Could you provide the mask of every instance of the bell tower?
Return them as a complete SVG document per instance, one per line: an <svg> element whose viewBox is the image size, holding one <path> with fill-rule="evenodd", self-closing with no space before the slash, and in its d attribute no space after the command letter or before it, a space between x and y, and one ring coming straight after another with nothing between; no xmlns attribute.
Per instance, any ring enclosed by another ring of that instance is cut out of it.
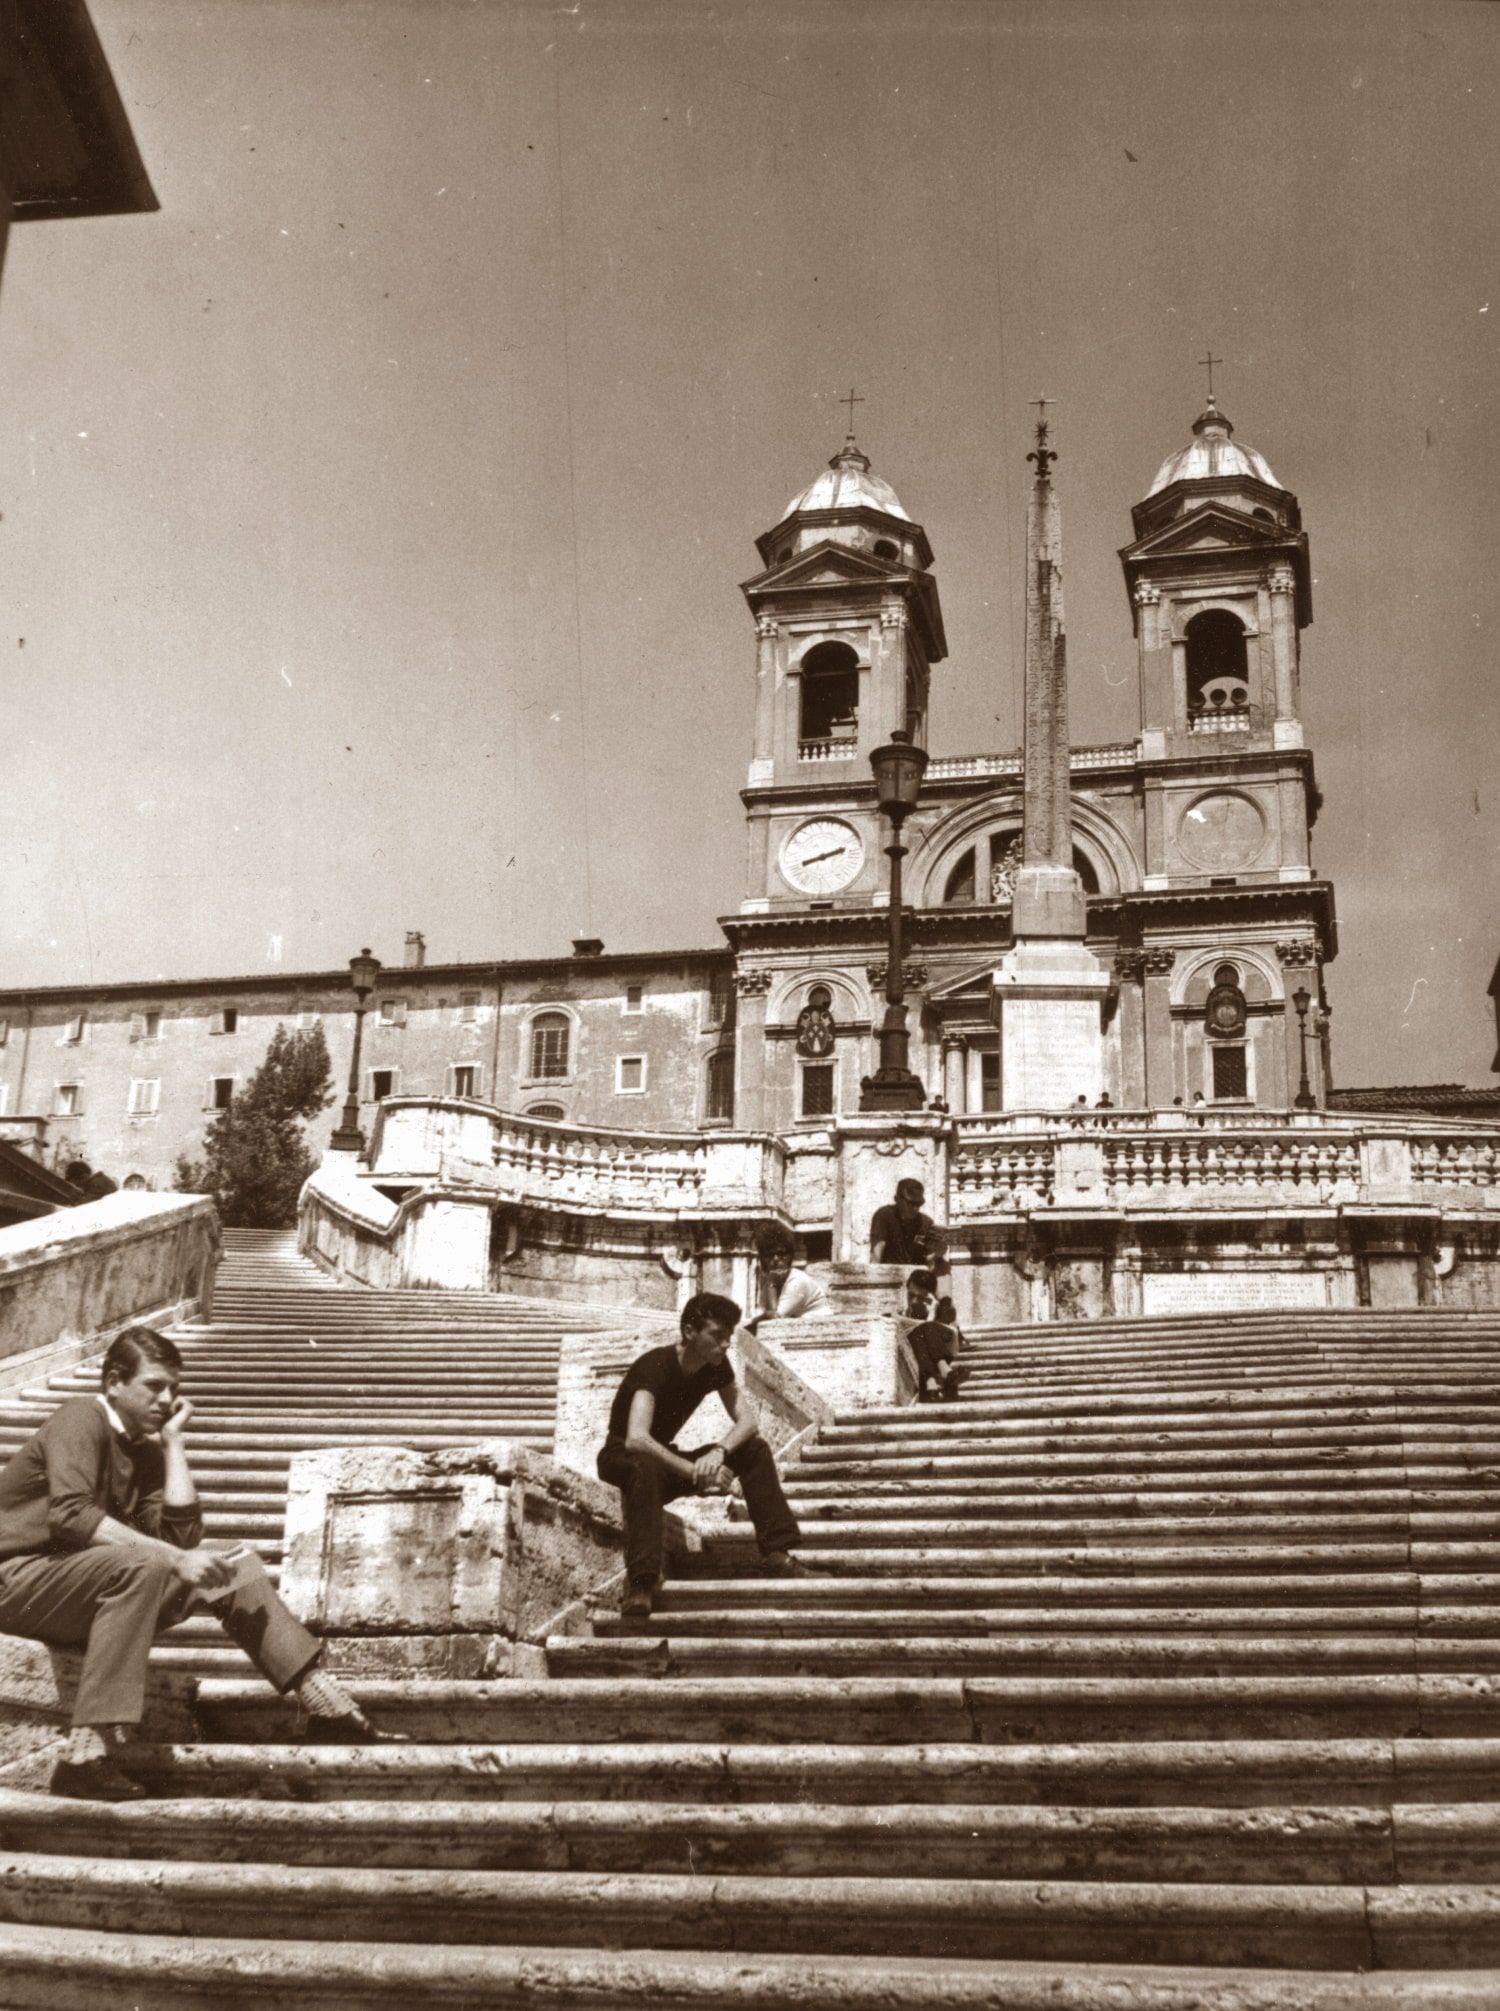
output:
<svg viewBox="0 0 1500 2011"><path fill-rule="evenodd" d="M1303 744L1300 708L1300 633L1313 619L1308 550L1296 496L1281 486L1261 453L1236 441L1232 424L1211 395L1192 427L1192 443L1166 458L1145 498L1132 512L1136 540L1121 552L1138 648L1143 753L1149 758L1189 752L1299 747Z"/></svg>
<svg viewBox="0 0 1500 2011"><path fill-rule="evenodd" d="M868 904L880 885L879 821L868 756L899 728L926 745L930 668L947 654L929 541L849 432L842 448L756 544L765 568L742 586L757 627L757 694L753 748L744 796L751 831L745 910L814 903Z"/></svg>

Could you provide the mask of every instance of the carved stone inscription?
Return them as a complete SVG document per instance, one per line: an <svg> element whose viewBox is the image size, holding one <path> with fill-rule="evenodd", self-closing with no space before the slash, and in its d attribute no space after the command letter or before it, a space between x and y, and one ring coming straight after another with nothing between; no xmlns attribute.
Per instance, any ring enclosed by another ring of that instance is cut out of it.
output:
<svg viewBox="0 0 1500 2011"><path fill-rule="evenodd" d="M1326 1277L1312 1271L1247 1271L1146 1272L1142 1279L1143 1312L1147 1315L1224 1310L1254 1310L1264 1308L1322 1307L1329 1303Z"/></svg>

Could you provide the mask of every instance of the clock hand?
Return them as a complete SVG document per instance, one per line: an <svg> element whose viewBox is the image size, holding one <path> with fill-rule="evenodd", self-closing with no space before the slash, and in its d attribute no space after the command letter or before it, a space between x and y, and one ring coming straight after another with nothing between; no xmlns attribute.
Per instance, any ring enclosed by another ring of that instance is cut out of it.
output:
<svg viewBox="0 0 1500 2011"><path fill-rule="evenodd" d="M811 864L821 862L839 856L848 849L847 845L842 845L815 855L811 855L803 861L804 867Z"/></svg>

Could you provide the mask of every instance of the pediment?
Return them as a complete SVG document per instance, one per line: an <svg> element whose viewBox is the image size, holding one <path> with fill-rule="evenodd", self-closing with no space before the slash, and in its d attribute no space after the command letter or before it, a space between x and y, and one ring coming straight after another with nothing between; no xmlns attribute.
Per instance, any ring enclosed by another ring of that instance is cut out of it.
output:
<svg viewBox="0 0 1500 2011"><path fill-rule="evenodd" d="M995 958L991 957L982 963L927 989L925 996L929 1004L970 999L979 1002L987 1002L992 989L992 977L995 967Z"/></svg>
<svg viewBox="0 0 1500 2011"><path fill-rule="evenodd" d="M747 593L774 589L780 591L853 584L872 586L909 584L917 576L907 567L842 544L826 542L796 554L793 558L771 567L744 584Z"/></svg>
<svg viewBox="0 0 1500 2011"><path fill-rule="evenodd" d="M1244 513L1230 510L1215 502L1209 502L1183 517L1175 518L1155 532L1125 548L1121 556L1128 561L1200 550L1283 546L1291 542L1285 526L1256 519Z"/></svg>

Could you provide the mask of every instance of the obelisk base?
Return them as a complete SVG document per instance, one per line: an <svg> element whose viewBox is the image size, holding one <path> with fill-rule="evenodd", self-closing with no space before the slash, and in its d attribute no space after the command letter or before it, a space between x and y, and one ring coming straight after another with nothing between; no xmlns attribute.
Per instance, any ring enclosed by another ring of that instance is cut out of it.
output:
<svg viewBox="0 0 1500 2011"><path fill-rule="evenodd" d="M1103 1012L1111 982L1108 972L1080 941L1051 939L1017 942L994 974L991 1011L1000 1028L1001 1100L1004 1111L1058 1111L1078 1104L1080 1097L1091 1107L1104 1090Z"/></svg>
<svg viewBox="0 0 1500 2011"><path fill-rule="evenodd" d="M1015 942L1030 941L1049 943L1071 940L1081 943L1087 933L1086 900L1081 877L1072 865L1025 865L1018 872L1012 902L1012 932Z"/></svg>

